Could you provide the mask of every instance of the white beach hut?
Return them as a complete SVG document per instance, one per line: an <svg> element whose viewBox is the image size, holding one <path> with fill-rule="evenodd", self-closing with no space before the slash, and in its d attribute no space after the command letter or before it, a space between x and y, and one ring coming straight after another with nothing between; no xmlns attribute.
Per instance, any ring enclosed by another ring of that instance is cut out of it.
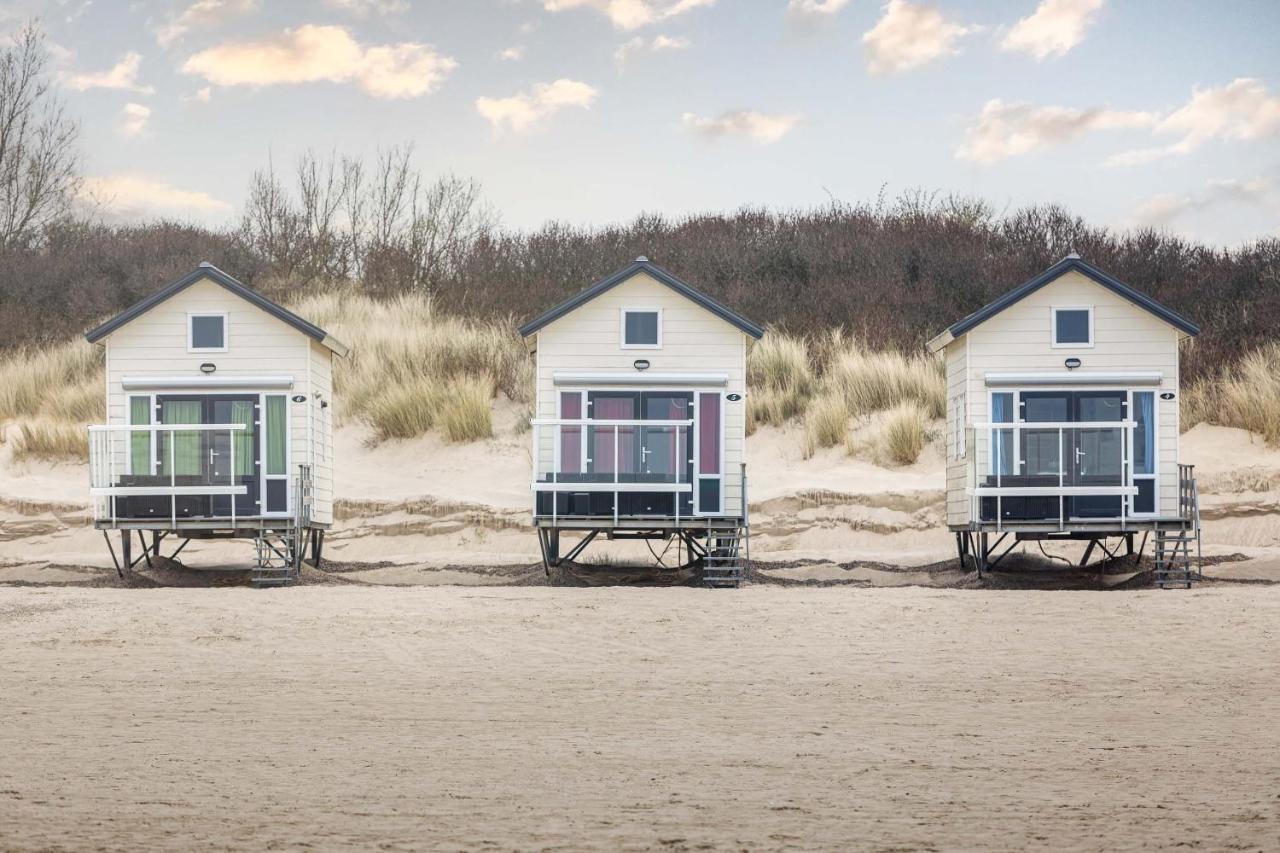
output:
<svg viewBox="0 0 1280 853"><path fill-rule="evenodd" d="M86 334L87 339L105 348L107 424L90 427L90 470L95 523L111 545L110 531L120 532L119 570L160 555L164 539L178 540L178 551L191 539L244 538L254 540L257 556L254 580L261 585L286 583L295 576L305 547L318 564L325 530L332 524L334 454L331 433L334 413L332 395L333 357L346 355L346 347L319 328L260 295L208 262ZM141 547L136 558L132 543L135 532Z"/></svg>
<svg viewBox="0 0 1280 853"><path fill-rule="evenodd" d="M1157 583L1189 586L1197 571L1200 525L1193 467L1179 458L1179 348L1200 329L1177 313L1072 255L945 330L929 342L929 348L945 358L947 390L947 524L955 534L961 559L974 561L980 571L994 565L1021 540L1074 539L1087 541L1086 562L1096 546L1115 556L1108 540L1116 537L1132 555L1135 535L1154 538Z"/></svg>
<svg viewBox="0 0 1280 853"><path fill-rule="evenodd" d="M733 586L742 578L748 553L749 522L746 489L745 427L746 359L749 346L763 335L763 329L642 257L537 317L520 329L536 361L536 415L533 421L533 517L548 567L576 558L600 532L612 539L681 540L709 585ZM563 558L560 552L560 531L580 531L582 538Z"/></svg>

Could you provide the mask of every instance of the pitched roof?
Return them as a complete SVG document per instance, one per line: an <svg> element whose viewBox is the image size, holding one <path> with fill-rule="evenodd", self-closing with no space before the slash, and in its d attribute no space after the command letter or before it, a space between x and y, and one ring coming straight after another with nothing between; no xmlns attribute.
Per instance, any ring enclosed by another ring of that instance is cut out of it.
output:
<svg viewBox="0 0 1280 853"><path fill-rule="evenodd" d="M338 355L345 356L349 348L331 336L327 332L252 290L231 276L205 260L190 273L130 307L118 315L86 333L87 340L92 343L105 337L131 321L201 280L208 279L317 341Z"/></svg>
<svg viewBox="0 0 1280 853"><path fill-rule="evenodd" d="M1008 292L957 322L928 342L929 348L935 352L983 322L1001 312L1070 271L1076 271L1142 309L1154 315L1188 335L1195 336L1200 332L1199 326L1161 303L1108 275L1083 260L1077 254L1070 254L1034 278Z"/></svg>
<svg viewBox="0 0 1280 853"><path fill-rule="evenodd" d="M583 290L520 327L518 331L524 337L528 337L552 322L625 281L637 273L642 271L754 338L759 340L764 334L763 328L687 284L642 256L632 263Z"/></svg>

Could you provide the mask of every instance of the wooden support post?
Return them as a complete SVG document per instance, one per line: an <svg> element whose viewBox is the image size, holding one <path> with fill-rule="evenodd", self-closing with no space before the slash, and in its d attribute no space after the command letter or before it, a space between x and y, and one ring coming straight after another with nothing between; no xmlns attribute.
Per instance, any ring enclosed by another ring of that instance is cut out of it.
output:
<svg viewBox="0 0 1280 853"><path fill-rule="evenodd" d="M1127 556L1132 556L1134 553L1134 533L1125 533L1126 553Z"/></svg>
<svg viewBox="0 0 1280 853"><path fill-rule="evenodd" d="M987 560L989 553L989 534L985 532L979 534L978 551L978 575L981 580L988 566Z"/></svg>
<svg viewBox="0 0 1280 853"><path fill-rule="evenodd" d="M1095 539L1090 539L1088 545L1079 565L1082 568L1086 566L1092 553L1099 541Z"/></svg>
<svg viewBox="0 0 1280 853"><path fill-rule="evenodd" d="M151 555L144 531L138 529L138 537L142 551L143 556L149 568L155 569L151 559Z"/></svg>
<svg viewBox="0 0 1280 853"><path fill-rule="evenodd" d="M133 565L132 556L132 533L128 530L121 531L122 555L122 562L126 570L131 570Z"/></svg>
<svg viewBox="0 0 1280 853"><path fill-rule="evenodd" d="M319 529L312 530L311 549L312 562L315 568L319 569L321 565L324 531Z"/></svg>

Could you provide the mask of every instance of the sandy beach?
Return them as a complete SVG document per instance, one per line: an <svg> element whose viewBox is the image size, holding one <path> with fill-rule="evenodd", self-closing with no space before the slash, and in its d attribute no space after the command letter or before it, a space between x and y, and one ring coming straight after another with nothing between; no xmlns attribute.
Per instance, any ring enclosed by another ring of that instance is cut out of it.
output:
<svg viewBox="0 0 1280 853"><path fill-rule="evenodd" d="M1203 849L1266 849L1280 841L1280 589L1243 585L1174 593L1006 592L751 588L730 594L688 589L387 589L316 587L275 591L0 589L0 847L7 849L246 849L352 846L367 849L1128 849L1177 845Z"/></svg>

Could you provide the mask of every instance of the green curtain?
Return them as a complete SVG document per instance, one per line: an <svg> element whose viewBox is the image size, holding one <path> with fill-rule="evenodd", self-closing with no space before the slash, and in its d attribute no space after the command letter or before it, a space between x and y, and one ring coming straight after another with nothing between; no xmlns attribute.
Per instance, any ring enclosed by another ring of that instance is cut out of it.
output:
<svg viewBox="0 0 1280 853"><path fill-rule="evenodd" d="M282 395L266 396L265 426L266 448L266 475L282 475L287 472L286 455L286 428L287 424L286 405L286 397Z"/></svg>
<svg viewBox="0 0 1280 853"><path fill-rule="evenodd" d="M203 471L201 452L201 432L176 432L162 434L160 461L160 473L166 476L170 475L169 463L171 450L168 444L172 442L173 473L179 476L201 475ZM161 419L163 424L200 424L202 420L202 405L200 401L177 400L179 401L163 401L161 409Z"/></svg>
<svg viewBox="0 0 1280 853"><path fill-rule="evenodd" d="M234 439L235 450L234 461L234 471L237 476L252 476L256 474L254 462L255 458L255 441L254 404L250 401L233 401L231 405L231 422L245 424L246 429L235 432Z"/></svg>
<svg viewBox="0 0 1280 853"><path fill-rule="evenodd" d="M134 474L149 474L151 469L151 434L147 432L130 432L130 471ZM150 425L151 419L150 396L131 396L129 399L130 425Z"/></svg>

